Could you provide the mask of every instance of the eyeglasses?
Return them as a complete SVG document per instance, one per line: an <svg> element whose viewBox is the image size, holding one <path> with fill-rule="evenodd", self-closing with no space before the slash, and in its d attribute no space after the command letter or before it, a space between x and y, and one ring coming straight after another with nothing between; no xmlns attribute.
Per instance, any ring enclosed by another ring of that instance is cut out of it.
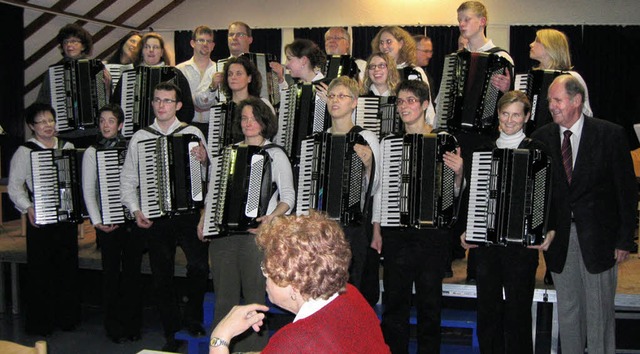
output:
<svg viewBox="0 0 640 354"><path fill-rule="evenodd" d="M247 33L239 32L237 33L228 33L228 38L232 38L236 37L241 38L248 37Z"/></svg>
<svg viewBox="0 0 640 354"><path fill-rule="evenodd" d="M144 48L146 50L151 50L155 51L156 50L160 50L161 48L160 46L154 45L145 45Z"/></svg>
<svg viewBox="0 0 640 354"><path fill-rule="evenodd" d="M368 70L372 71L376 69L376 68L382 70L386 69L387 68L387 64L385 63L382 63L378 64L370 64L367 66Z"/></svg>
<svg viewBox="0 0 640 354"><path fill-rule="evenodd" d="M156 97L151 101L155 104L159 104L158 105L162 103L166 105L172 104L177 102L177 100L173 99L161 99Z"/></svg>
<svg viewBox="0 0 640 354"><path fill-rule="evenodd" d="M53 125L55 124L55 120L51 119L49 120L43 120L32 123L35 125Z"/></svg>
<svg viewBox="0 0 640 354"><path fill-rule="evenodd" d="M325 37L325 41L329 41L332 40L334 41L345 40L348 38L337 36L332 36L330 37Z"/></svg>
<svg viewBox="0 0 640 354"><path fill-rule="evenodd" d="M214 40L210 39L198 38L200 39L196 39L195 41L200 44L209 44L214 43Z"/></svg>
<svg viewBox="0 0 640 354"><path fill-rule="evenodd" d="M412 105L419 101L419 99L414 97L410 97L405 100L406 99L397 98L396 103L397 106L400 106L406 104Z"/></svg>
<svg viewBox="0 0 640 354"><path fill-rule="evenodd" d="M340 101L344 100L347 98L352 98L354 97L350 95L346 95L341 93L336 95L337 94L330 93L332 94L327 94L327 98L328 100L332 100L337 98Z"/></svg>
<svg viewBox="0 0 640 354"><path fill-rule="evenodd" d="M74 38L67 38L69 39L64 39L62 43L64 44L62 45L66 45L70 44L75 45L82 43L80 39Z"/></svg>

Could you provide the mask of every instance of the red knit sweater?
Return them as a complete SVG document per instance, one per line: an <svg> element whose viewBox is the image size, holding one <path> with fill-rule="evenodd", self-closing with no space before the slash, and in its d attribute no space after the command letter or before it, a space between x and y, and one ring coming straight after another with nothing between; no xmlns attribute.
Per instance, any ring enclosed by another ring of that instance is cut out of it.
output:
<svg viewBox="0 0 640 354"><path fill-rule="evenodd" d="M356 288L349 284L346 291L317 312L310 316L287 325L275 333L262 353L348 353L385 354L390 353L389 347L385 344L378 319L373 310Z"/></svg>

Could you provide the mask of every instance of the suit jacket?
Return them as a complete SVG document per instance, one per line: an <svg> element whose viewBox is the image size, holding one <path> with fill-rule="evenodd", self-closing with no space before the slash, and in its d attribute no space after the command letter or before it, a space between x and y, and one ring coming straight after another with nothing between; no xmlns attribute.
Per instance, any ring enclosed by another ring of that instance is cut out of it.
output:
<svg viewBox="0 0 640 354"><path fill-rule="evenodd" d="M615 249L631 250L635 231L638 190L625 132L622 127L606 121L585 116L584 123L570 186L567 181L561 153L561 141L558 124L553 123L547 124L534 132L531 137L541 141L547 146L553 159L552 202L549 229L556 229L556 236L545 255L548 269L557 273L562 272L566 260L572 216L575 223L581 252L587 270L594 275L615 266Z"/></svg>

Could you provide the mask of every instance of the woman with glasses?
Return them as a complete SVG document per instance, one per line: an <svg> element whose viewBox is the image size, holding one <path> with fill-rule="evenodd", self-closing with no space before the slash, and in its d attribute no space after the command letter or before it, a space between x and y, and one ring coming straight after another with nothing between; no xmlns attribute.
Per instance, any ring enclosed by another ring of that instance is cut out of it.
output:
<svg viewBox="0 0 640 354"><path fill-rule="evenodd" d="M181 109L177 113L177 117L181 122L190 123L193 119L195 110L191 90L187 79L181 71L171 65L171 61L163 38L159 33L151 32L143 35L141 39L138 43L138 54L134 61L134 65L136 68L144 66L149 67L161 67L170 66L174 74L173 78L169 80L177 85L180 89L184 98ZM111 101L125 107L122 101L122 81L120 81L117 86L112 97ZM149 90L152 96L153 91ZM145 119L150 119L146 116Z"/></svg>
<svg viewBox="0 0 640 354"><path fill-rule="evenodd" d="M395 60L388 53L376 52L367 59L367 74L365 77L363 85L363 92L378 96L391 96L395 95L394 91L395 87L399 84L400 80L399 74L396 68Z"/></svg>
<svg viewBox="0 0 640 354"><path fill-rule="evenodd" d="M397 26L388 26L381 29L371 42L372 52L382 52L388 54L395 60L402 81L403 80L420 80L429 85L427 76L423 69L417 66L416 42L408 32ZM427 101L429 101L427 113L425 116L427 123L433 126L435 119L435 111L430 94Z"/></svg>
<svg viewBox="0 0 640 354"><path fill-rule="evenodd" d="M415 282L415 296L413 300L417 309L417 329L418 353L440 353L440 334L442 283L450 249L450 233L448 229L429 229L381 227L381 188L374 197L373 212L374 238L371 246L384 254L384 296L386 300L381 325L384 336L393 353L408 353L410 330L409 318L412 300L412 289ZM404 134L425 134L434 133L432 126L426 123L425 116L429 103L429 88L424 82L416 80L402 81L396 88L397 110L403 123ZM455 183L454 194L458 196L462 185L463 175L463 164L459 149L455 153L446 152L443 158L445 165L455 172ZM381 149L381 160L385 162L384 149Z"/></svg>
<svg viewBox="0 0 640 354"><path fill-rule="evenodd" d="M307 216L295 216L279 217L261 228L256 241L264 256L262 271L266 280L266 288L270 301L276 305L296 315L294 321L277 331L261 353L357 353L378 354L389 353L389 348L384 342L376 316L355 287L347 283L351 256L349 245L339 224L323 215L313 211ZM269 308L259 303L234 307L215 328L211 334L209 354L230 353L229 344L233 337L260 329L264 323L265 313Z"/></svg>
<svg viewBox="0 0 640 354"><path fill-rule="evenodd" d="M78 286L78 252L77 225L73 222L57 221L51 224L36 224L34 204L34 184L33 177L39 173L32 171L31 151L74 149L74 145L56 137L55 112L49 104L34 103L25 110L25 122L34 136L17 149L11 160L8 188L9 197L22 214L27 214L27 280L26 297L27 301L26 324L26 333L45 336L50 334L57 326L65 331L73 330L80 323L80 296Z"/></svg>
<svg viewBox="0 0 640 354"><path fill-rule="evenodd" d="M255 242L256 229L249 229L248 232L238 232L222 237L212 239L209 248L210 261L216 298L214 318L214 325L218 324L227 312L234 306L240 304L240 294L246 303L265 303L265 280L260 271L260 263L263 257ZM283 149L272 144L270 140L277 130L277 120L270 106L258 97L249 97L238 104L233 125L234 131L240 133L243 139L239 144L262 147L267 153L271 161L271 179L275 184L276 190L270 198L266 214L256 219L262 225L267 225L276 217L290 212L295 202L295 194L291 164ZM253 333L233 343L234 351L261 351L269 340L267 330L260 333ZM201 238L204 225L204 213L198 226L198 231Z"/></svg>

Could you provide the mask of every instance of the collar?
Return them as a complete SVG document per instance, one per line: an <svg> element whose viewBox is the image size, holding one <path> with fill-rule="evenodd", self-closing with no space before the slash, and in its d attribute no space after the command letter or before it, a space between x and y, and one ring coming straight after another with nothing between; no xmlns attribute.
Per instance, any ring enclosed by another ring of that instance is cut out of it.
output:
<svg viewBox="0 0 640 354"><path fill-rule="evenodd" d="M117 132L119 133L113 138L108 138L110 139L105 138L100 134L98 135L97 140L97 145L101 148L110 148L114 147L118 145L123 141L125 141L125 139L121 132Z"/></svg>
<svg viewBox="0 0 640 354"><path fill-rule="evenodd" d="M496 47L490 38L488 41L482 46L475 51L478 52L485 52L495 47ZM469 45L470 44L467 44L466 49L470 51L471 51Z"/></svg>
<svg viewBox="0 0 640 354"><path fill-rule="evenodd" d="M181 126L182 122L180 122L178 118L174 116L174 121L167 131L164 131L159 125L157 121L158 120L154 118L154 122L151 126L151 127L159 132L164 135L169 135L173 133L177 128Z"/></svg>
<svg viewBox="0 0 640 354"><path fill-rule="evenodd" d="M578 140L579 141L584 124L584 114L581 114L580 118L576 121L570 129L568 129L562 126L559 126L560 137L562 138L564 133L564 131L569 130L572 132L572 136L575 136ZM573 140L574 142L577 140Z"/></svg>
<svg viewBox="0 0 640 354"><path fill-rule="evenodd" d="M526 136L523 130L521 130L516 133L512 135L508 135L500 131L500 135L496 142L496 146L499 148L503 148L516 149L525 138Z"/></svg>
<svg viewBox="0 0 640 354"><path fill-rule="evenodd" d="M379 92L374 84L371 84L370 89L371 93L372 91L374 95L379 96L387 97L390 96L390 90L388 89L384 92L381 93Z"/></svg>
<svg viewBox="0 0 640 354"><path fill-rule="evenodd" d="M311 299L304 302L294 319L293 322L306 318L314 314L320 310L338 297L339 294L337 292L327 299Z"/></svg>

